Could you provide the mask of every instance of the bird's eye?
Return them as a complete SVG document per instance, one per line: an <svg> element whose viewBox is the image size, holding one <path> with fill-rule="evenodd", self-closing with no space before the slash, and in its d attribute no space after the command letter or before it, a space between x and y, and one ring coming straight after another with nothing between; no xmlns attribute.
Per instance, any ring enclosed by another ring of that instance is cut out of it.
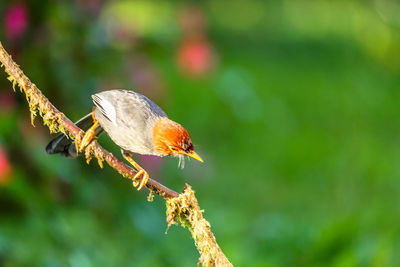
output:
<svg viewBox="0 0 400 267"><path fill-rule="evenodd" d="M189 144L186 148L185 150L186 152L190 152L190 151L194 150L193 144Z"/></svg>

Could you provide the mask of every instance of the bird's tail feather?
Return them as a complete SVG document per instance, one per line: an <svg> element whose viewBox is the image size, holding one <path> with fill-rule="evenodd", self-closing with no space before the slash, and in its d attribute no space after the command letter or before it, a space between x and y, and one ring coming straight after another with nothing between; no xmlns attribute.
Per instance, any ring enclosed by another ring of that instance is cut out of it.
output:
<svg viewBox="0 0 400 267"><path fill-rule="evenodd" d="M65 135L61 133L52 140L50 142L46 147L46 152L49 154L60 154L67 157L77 157L78 155L76 150L75 143L69 138ZM79 120L75 123L79 128L85 131L89 129L93 125L93 121L91 113L90 113ZM101 134L103 130L100 126L97 126L95 130L95 137Z"/></svg>

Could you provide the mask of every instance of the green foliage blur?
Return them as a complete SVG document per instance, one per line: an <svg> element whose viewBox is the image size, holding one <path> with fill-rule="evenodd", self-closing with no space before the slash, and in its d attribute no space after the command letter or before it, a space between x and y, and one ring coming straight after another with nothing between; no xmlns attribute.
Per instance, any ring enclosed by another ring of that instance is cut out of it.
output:
<svg viewBox="0 0 400 267"><path fill-rule="evenodd" d="M127 88L143 93L161 106L171 118L187 128L204 163L189 161L183 170L177 169L178 159L137 156L137 160L149 171L150 176L176 191L181 191L185 183L192 185L220 246L235 266L400 266L400 26L400 5L396 0L348 1L297 0L271 1L244 0L191 2L175 1L4 1L0 2L0 41L29 77L58 108L74 121L91 111L92 105L90 95L104 89ZM198 255L188 230L174 226L166 232L165 201L157 196L152 204L146 200L147 190L137 192L126 179L107 166L101 171L94 159L88 167L83 158L75 159L46 155L44 148L52 137L39 119L31 126L27 104L22 94L13 92L4 70L0 77L0 266L196 266ZM98 141L119 156L119 150L105 134Z"/></svg>

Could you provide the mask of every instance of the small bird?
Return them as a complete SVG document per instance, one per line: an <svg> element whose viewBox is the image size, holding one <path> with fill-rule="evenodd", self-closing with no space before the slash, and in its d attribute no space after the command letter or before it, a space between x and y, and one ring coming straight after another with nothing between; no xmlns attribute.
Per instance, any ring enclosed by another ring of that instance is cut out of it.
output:
<svg viewBox="0 0 400 267"><path fill-rule="evenodd" d="M162 157L170 155L179 157L179 165L183 167L185 155L196 159L203 162L202 158L194 151L194 147L190 136L187 130L181 125L169 119L163 110L157 105L145 96L136 92L128 90L108 90L92 95L94 106L92 112L77 121L76 125L86 132L80 144L76 144L64 134L61 134L56 137L47 145L46 150L47 154L61 154L68 157L77 157L91 141L95 137L105 131L112 140L116 144L121 148L121 152L124 158L138 171L134 178L134 186L138 185L136 181L142 174L142 179L138 189L139 190L148 182L149 174L130 157L135 153L146 155L154 155Z"/></svg>

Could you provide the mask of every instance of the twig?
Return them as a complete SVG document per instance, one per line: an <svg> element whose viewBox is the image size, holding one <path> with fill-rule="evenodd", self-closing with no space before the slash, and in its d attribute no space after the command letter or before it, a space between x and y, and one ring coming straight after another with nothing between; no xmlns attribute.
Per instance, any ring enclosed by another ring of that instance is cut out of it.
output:
<svg viewBox="0 0 400 267"><path fill-rule="evenodd" d="M177 219L183 226L187 226L191 232L197 248L200 253L199 264L206 266L232 266L219 247L211 230L209 222L204 219L193 190L191 190L190 186L186 185L184 192L180 194L149 178L146 186L150 191L149 200L154 192L167 200L167 218L168 226L174 224ZM12 82L14 91L17 84L21 91L25 93L30 108L32 125L38 112L43 119L45 125L47 125L51 133L61 132L67 135L74 140L79 143L85 133L55 107L29 79L22 71L5 50L0 41L0 61L9 75L8 80ZM88 163L93 155L97 160L101 168L104 160L113 168L125 177L133 179L137 172L131 167L125 164L101 146L94 139L87 147L84 153Z"/></svg>

